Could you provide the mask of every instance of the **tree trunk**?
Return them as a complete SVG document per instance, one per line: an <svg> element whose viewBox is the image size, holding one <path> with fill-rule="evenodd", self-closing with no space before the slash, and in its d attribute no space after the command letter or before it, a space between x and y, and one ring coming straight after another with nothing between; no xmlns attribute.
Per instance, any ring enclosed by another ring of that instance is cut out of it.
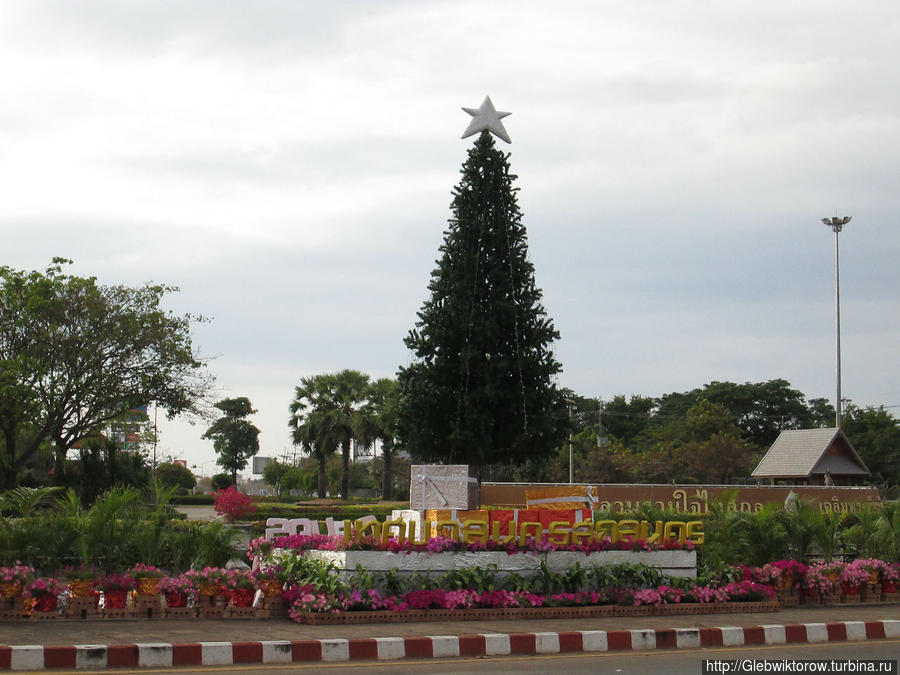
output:
<svg viewBox="0 0 900 675"><path fill-rule="evenodd" d="M59 443L56 443L54 449L54 472L53 481L54 485L59 486L65 485L65 460L67 452L59 449Z"/></svg>
<svg viewBox="0 0 900 675"><path fill-rule="evenodd" d="M18 470L18 464L16 455L17 449L16 444L15 431L4 430L4 439L5 445L4 449L5 457L0 454L0 489L5 490L15 489L16 485L16 481Z"/></svg>
<svg viewBox="0 0 900 675"><path fill-rule="evenodd" d="M342 458L341 493L341 498L345 500L349 499L349 482L350 460L350 439L348 438L342 442Z"/></svg>
<svg viewBox="0 0 900 675"><path fill-rule="evenodd" d="M326 469L326 460L325 456L320 454L317 459L318 459L318 496L320 499L324 499L326 495L327 480Z"/></svg>
<svg viewBox="0 0 900 675"><path fill-rule="evenodd" d="M383 456L383 475L382 500L389 501L392 499L392 450L384 440L382 444Z"/></svg>

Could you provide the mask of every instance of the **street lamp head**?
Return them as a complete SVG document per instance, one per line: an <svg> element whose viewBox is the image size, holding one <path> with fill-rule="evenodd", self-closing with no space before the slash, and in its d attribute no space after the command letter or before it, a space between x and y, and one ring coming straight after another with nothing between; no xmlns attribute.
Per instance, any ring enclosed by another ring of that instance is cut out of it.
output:
<svg viewBox="0 0 900 675"><path fill-rule="evenodd" d="M834 232L840 232L845 224L849 223L852 219L852 216L839 217L836 216L832 218L822 218L822 222L828 226L831 227Z"/></svg>

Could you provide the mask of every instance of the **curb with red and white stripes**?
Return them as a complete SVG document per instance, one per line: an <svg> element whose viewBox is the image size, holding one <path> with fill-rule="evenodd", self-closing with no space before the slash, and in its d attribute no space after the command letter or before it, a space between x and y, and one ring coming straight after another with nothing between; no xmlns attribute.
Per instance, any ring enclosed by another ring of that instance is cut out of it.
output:
<svg viewBox="0 0 900 675"><path fill-rule="evenodd" d="M653 629L643 630L549 632L452 636L398 637L281 641L169 643L146 643L107 645L44 646L38 645L0 646L0 670L32 670L70 668L206 666L254 663L335 662L355 660L384 660L548 654L557 653L766 645L900 638L900 620L879 620L734 627Z"/></svg>

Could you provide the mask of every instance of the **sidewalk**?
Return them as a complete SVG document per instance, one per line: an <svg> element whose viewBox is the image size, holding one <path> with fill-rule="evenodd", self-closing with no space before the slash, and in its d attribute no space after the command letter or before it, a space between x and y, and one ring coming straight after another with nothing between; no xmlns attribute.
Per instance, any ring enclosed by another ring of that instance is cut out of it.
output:
<svg viewBox="0 0 900 675"><path fill-rule="evenodd" d="M786 608L774 613L764 613L514 621L482 621L319 626L296 624L286 619L152 620L27 621L0 623L0 659L0 669L27 669L122 666L219 665L243 662L339 661L353 659L386 659L641 649L672 648L900 638L900 603L846 606Z"/></svg>

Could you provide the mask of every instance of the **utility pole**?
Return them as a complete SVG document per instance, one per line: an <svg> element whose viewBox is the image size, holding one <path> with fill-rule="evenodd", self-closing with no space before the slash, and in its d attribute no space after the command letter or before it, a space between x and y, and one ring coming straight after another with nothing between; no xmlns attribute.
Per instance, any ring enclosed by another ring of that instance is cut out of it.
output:
<svg viewBox="0 0 900 675"><path fill-rule="evenodd" d="M836 401L835 405L836 415L836 428L841 430L842 422L841 366L841 342L840 319L840 287L839 264L839 234L845 225L850 222L852 216L836 217L830 218L822 218L822 222L831 228L835 234L835 301L836 323Z"/></svg>

